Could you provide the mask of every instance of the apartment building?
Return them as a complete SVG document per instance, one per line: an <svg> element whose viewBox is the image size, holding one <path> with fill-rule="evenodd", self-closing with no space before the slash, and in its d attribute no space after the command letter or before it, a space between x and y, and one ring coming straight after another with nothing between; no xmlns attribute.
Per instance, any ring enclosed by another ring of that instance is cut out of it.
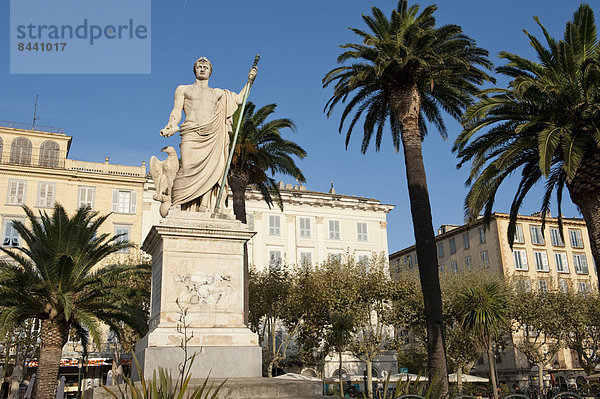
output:
<svg viewBox="0 0 600 399"><path fill-rule="evenodd" d="M440 273L460 273L466 271L486 270L514 279L525 291L557 289L562 291L573 290L580 293L598 289L598 278L590 246L587 228L583 219L573 218L563 218L564 241L561 236L556 218L548 216L543 231L541 215L519 216L517 221L514 245L510 248L507 237L509 215L504 213L493 213L489 227L484 226L483 218L470 225L441 225L436 237L437 251ZM514 335L506 348L498 349L496 354L497 368L500 380L510 383L527 381L534 375L525 356L515 349L512 342L523 337ZM405 269L414 269L418 264L415 245L390 254L390 267L395 274ZM565 378L572 378L581 372L577 360L567 349L559 351L551 366L561 370ZM487 358L483 358L475 365L475 372L487 370Z"/></svg>
<svg viewBox="0 0 600 399"><path fill-rule="evenodd" d="M144 163L140 166L111 165L107 156L104 162L79 161L67 158L73 137L64 134L60 129L33 130L23 125L5 122L0 124L0 198L5 198L0 203L1 228L0 237L4 246L18 247L23 244L12 224L14 220L25 220L25 214L22 208L24 204L36 212L41 211L51 213L55 203L61 203L69 213L83 206L88 206L102 214L113 212L101 228L100 233L121 234L138 246L141 242L142 202L143 186L146 179L146 168ZM121 254L117 254L117 258L139 258L139 250L128 250Z"/></svg>

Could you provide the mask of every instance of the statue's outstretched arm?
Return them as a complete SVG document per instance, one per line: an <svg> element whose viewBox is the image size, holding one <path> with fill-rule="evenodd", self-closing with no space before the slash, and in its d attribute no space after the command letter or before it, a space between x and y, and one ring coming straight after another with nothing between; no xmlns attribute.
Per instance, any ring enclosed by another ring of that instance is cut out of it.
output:
<svg viewBox="0 0 600 399"><path fill-rule="evenodd" d="M161 135L165 137L169 137L179 130L178 124L181 120L182 113L184 101L184 85L178 86L175 92L174 105L173 109L170 115L169 120L165 127L160 132Z"/></svg>

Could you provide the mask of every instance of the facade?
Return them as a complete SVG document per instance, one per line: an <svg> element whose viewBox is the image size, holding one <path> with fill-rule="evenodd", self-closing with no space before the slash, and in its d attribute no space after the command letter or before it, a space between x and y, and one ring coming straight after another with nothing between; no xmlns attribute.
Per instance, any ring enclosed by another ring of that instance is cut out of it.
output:
<svg viewBox="0 0 600 399"><path fill-rule="evenodd" d="M284 206L283 212L276 204L269 209L258 190L248 190L246 194L246 208L249 227L258 233L250 240L248 247L250 265L260 269L270 266L287 265L313 264L322 262L330 256L340 256L346 253L353 254L359 260L367 259L373 253L388 255L387 228L386 216L394 207L373 199L338 194L332 189L327 193L306 190L305 186L280 183L279 187Z"/></svg>
<svg viewBox="0 0 600 399"><path fill-rule="evenodd" d="M436 237L440 273L458 273L485 269L513 279L526 291L556 289L564 291L571 290L582 292L598 289L598 278L591 251L586 225L582 219L563 219L564 242L560 236L557 219L547 217L543 235L540 215L519 216L513 249L508 244L507 235L509 215L502 213L494 213L488 228L484 227L483 218L470 225L445 225L441 226ZM515 334L506 347L497 350L496 357L499 380L510 383L530 380L531 368L525 356L515 349L511 342L522 338ZM390 254L390 267L395 274L401 272L404 268L415 269L418 264L415 246ZM553 368L562 370L566 379L573 379L580 370L577 360L567 349L560 351L552 362ZM475 372L487 370L487 358L483 357L475 367Z"/></svg>
<svg viewBox="0 0 600 399"><path fill-rule="evenodd" d="M2 123L0 127L0 198L5 199L0 201L0 234L1 244L6 247L19 247L24 244L12 225L13 220L25 221L25 213L21 206L26 205L36 213L40 211L51 214L55 203L63 205L67 212L73 212L80 207L88 206L103 215L112 212L98 233L122 234L137 247L113 255L107 262L138 261L140 257L139 246L141 242L142 222L142 202L143 188L146 181L146 168L144 163L139 166L110 165L108 157L101 163L74 160L67 158L73 138L56 129L33 130L11 123ZM110 368L115 344L106 341L101 348L92 348L85 373L84 389L88 384L98 384ZM69 390L75 389L79 372L76 359L81 357L80 343L69 341L63 350L60 373L66 376ZM30 361L27 366L36 367L37 361Z"/></svg>
<svg viewBox="0 0 600 399"><path fill-rule="evenodd" d="M88 206L102 214L113 213L101 228L100 233L122 234L139 248L141 240L143 186L146 179L146 168L144 163L140 166L110 165L108 157L101 163L73 160L68 158L68 152L73 138L62 133L22 129L11 127L0 127L0 197L5 199L0 202L1 232L2 246L20 247L22 243L12 226L12 220L24 220L26 216L21 206L25 205L36 211L51 212L56 202L62 204L68 212L73 211L82 206ZM139 250L132 249L126 253L117 255L122 258L139 257Z"/></svg>

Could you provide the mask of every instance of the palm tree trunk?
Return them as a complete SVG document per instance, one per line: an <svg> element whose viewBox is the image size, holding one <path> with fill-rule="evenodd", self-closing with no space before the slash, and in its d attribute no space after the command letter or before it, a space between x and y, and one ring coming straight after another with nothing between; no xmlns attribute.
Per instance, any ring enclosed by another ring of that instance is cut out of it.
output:
<svg viewBox="0 0 600 399"><path fill-rule="evenodd" d="M487 344L488 364L489 362L490 378L492 385L493 395L494 399L498 399L498 392L497 387L496 374L493 351L491 339L488 339Z"/></svg>
<svg viewBox="0 0 600 399"><path fill-rule="evenodd" d="M37 377L33 392L33 397L40 399L54 399L53 393L57 386L58 375L62 351L62 349L68 338L68 326L64 321L53 319L43 319L41 325L41 329L40 333L41 343L40 352L37 370Z"/></svg>
<svg viewBox="0 0 600 399"><path fill-rule="evenodd" d="M600 192L585 192L581 193L570 191L572 200L580 209L587 226L588 234L592 253L598 272L600 265Z"/></svg>
<svg viewBox="0 0 600 399"><path fill-rule="evenodd" d="M372 399L373 397L373 391L372 387L373 383L372 372L372 363L371 359L367 358L365 361L366 365L367 380L366 389L367 398Z"/></svg>
<svg viewBox="0 0 600 399"><path fill-rule="evenodd" d="M403 146L408 188L414 232L420 280L423 294L426 320L429 380L441 385L441 395L445 396L448 391L448 384L443 322L441 293L438 270L438 263L433 225L421 144L422 140L418 123L420 108L420 94L415 84L404 90L400 90L392 94L392 111L397 117L401 125L401 138Z"/></svg>
<svg viewBox="0 0 600 399"><path fill-rule="evenodd" d="M236 219L246 224L247 222L247 217L245 205L245 194L249 179L248 175L242 172L231 170L228 179L229 186L231 187L233 195L233 208ZM244 266L244 323L248 326L249 320L249 264L247 243L245 243L243 248L244 254L243 258Z"/></svg>
<svg viewBox="0 0 600 399"><path fill-rule="evenodd" d="M339 380L340 396L343 397L344 397L344 393L342 377L342 368L343 364L342 357L342 351L340 350L338 350L339 362L338 374Z"/></svg>

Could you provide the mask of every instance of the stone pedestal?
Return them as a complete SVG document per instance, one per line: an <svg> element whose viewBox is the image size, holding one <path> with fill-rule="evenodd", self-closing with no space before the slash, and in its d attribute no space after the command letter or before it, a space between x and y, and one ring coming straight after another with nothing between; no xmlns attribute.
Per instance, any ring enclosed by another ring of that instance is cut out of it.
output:
<svg viewBox="0 0 600 399"><path fill-rule="evenodd" d="M247 226L229 216L180 211L171 210L169 216L151 228L142 248L153 257L152 270L151 305L149 333L136 345L136 356L147 379L159 366L170 370L173 375L178 375L178 365L184 361L184 352L180 347L184 338L180 330L183 326L182 309L186 310L185 323L187 327L188 355L197 354L191 371L194 378L203 378L209 375L215 378L246 377L261 377L261 351L257 336L244 325L244 275L243 246L254 234ZM134 379L139 378L134 370Z"/></svg>

